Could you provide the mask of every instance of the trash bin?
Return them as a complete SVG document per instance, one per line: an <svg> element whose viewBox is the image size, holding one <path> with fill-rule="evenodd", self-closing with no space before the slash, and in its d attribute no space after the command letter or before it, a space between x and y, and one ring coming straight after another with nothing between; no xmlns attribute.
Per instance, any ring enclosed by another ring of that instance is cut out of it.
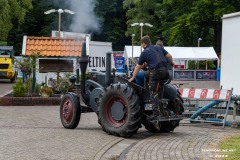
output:
<svg viewBox="0 0 240 160"><path fill-rule="evenodd" d="M221 81L220 80L221 69L219 68L217 68L217 81Z"/></svg>

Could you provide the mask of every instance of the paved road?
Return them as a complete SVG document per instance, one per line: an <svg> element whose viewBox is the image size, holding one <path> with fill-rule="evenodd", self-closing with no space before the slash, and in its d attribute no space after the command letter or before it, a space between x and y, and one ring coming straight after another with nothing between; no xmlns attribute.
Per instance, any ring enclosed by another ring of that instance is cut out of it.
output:
<svg viewBox="0 0 240 160"><path fill-rule="evenodd" d="M37 159L44 160L113 160L121 159L122 160L146 160L153 159L165 160L173 159L186 160L191 159L198 160L205 159L207 160L212 159L216 156L226 156L228 152L221 153L216 149L221 140L225 138L236 134L240 134L239 129L235 129L228 127L224 129L219 126L215 126L208 124L190 124L183 120L179 127L172 133L168 133L153 134L147 131L143 127L139 130L138 134L131 138L126 139L109 135L102 131L101 127L97 122L97 116L93 113L83 113L81 119L79 126L73 130L64 129L60 121L59 114L59 106L0 106L0 160L33 160ZM185 82L184 87L202 86L197 88L205 88L204 82ZM1 90L9 91L11 88L11 83L0 83ZM215 82L211 88L219 88L219 82ZM234 151L234 148L227 148L230 149Z"/></svg>
<svg viewBox="0 0 240 160"><path fill-rule="evenodd" d="M13 83L10 83L10 80L5 79L7 80L3 79L5 80L1 79L0 79L0 97L7 93L8 92L12 90Z"/></svg>
<svg viewBox="0 0 240 160"><path fill-rule="evenodd" d="M187 123L182 123L173 133L167 134L168 133L154 134L146 131L144 128L140 129L137 135L128 139L112 136L105 133L97 122L97 118L95 113L86 113L82 114L81 121L78 127L74 130L64 129L61 124L59 117L59 106L0 106L0 160L33 160L37 159L44 160L103 160L114 160L120 159L124 160L175 159L211 159L211 156L219 155L220 153L214 150L222 139L238 133L239 135L239 130L230 128L223 129L219 126L206 125L198 126L193 126Z"/></svg>

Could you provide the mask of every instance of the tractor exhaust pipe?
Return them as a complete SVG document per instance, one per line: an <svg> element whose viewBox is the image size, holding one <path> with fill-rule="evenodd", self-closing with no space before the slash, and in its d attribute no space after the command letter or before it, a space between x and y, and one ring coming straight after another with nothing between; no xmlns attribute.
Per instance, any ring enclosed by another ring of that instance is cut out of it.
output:
<svg viewBox="0 0 240 160"><path fill-rule="evenodd" d="M107 52L106 59L106 67L105 82L106 86L109 86L111 81L111 55L112 53L111 52Z"/></svg>
<svg viewBox="0 0 240 160"><path fill-rule="evenodd" d="M81 91L81 95L85 104L88 104L89 100L89 95L86 94L85 87L85 83L86 71L89 60L88 56L86 54L86 42L84 41L82 45L82 53L80 58L79 61L81 72L81 82L80 80L81 88L80 86Z"/></svg>

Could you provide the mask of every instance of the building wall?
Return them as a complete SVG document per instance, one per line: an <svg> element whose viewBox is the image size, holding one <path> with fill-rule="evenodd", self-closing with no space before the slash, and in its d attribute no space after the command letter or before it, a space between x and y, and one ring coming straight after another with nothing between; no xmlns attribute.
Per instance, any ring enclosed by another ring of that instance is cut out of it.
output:
<svg viewBox="0 0 240 160"><path fill-rule="evenodd" d="M240 54L240 12L235 13L226 15L223 16L222 37L222 46L221 65L221 69L220 84L223 88L228 89L234 88L233 89L233 93L236 94L240 94L240 76L239 72Z"/></svg>

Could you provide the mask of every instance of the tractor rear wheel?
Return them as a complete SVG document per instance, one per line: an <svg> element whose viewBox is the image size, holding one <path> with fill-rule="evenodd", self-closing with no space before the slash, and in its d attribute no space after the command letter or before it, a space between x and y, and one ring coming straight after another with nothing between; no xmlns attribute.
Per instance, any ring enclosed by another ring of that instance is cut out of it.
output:
<svg viewBox="0 0 240 160"><path fill-rule="evenodd" d="M171 108L176 115L182 115L183 111L184 113L183 101L179 94L178 93L177 97L174 102L168 104L172 106L167 108ZM170 132L174 130L178 125L179 127L179 124L180 120L176 120L174 121L166 122L162 122L161 125L160 132Z"/></svg>
<svg viewBox="0 0 240 160"><path fill-rule="evenodd" d="M79 101L76 95L70 93L66 93L62 98L60 106L60 118L63 126L68 129L73 129L77 127L79 123L81 114L81 109Z"/></svg>
<svg viewBox="0 0 240 160"><path fill-rule="evenodd" d="M137 133L141 123L141 108L139 104L139 99L137 95L133 89L126 84L122 84L118 83L119 84L112 84L111 86L107 87L104 94L103 95L100 99L99 118L100 123L102 126L103 130L109 134L124 137L130 137Z"/></svg>

